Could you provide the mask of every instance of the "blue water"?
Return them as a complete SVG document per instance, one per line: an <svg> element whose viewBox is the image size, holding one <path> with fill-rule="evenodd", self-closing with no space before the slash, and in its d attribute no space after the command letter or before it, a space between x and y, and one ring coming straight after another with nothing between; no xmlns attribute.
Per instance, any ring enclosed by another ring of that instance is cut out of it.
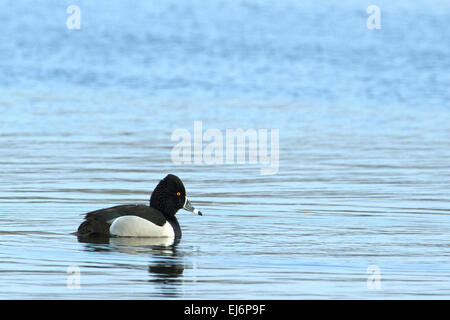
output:
<svg viewBox="0 0 450 320"><path fill-rule="evenodd" d="M299 299L320 298L347 299L450 298L450 23L450 4L446 1L376 1L381 11L381 29L369 30L366 25L368 1L229 0L99 1L0 1L0 299ZM205 214L201 217L180 211L178 217L184 236L176 246L165 246L148 239L113 239L108 243L83 243L72 235L88 211L119 204L147 202L154 187L168 173L175 173L183 180L192 203ZM195 121L202 121L203 130L215 129L224 134L230 128L279 130L279 169L274 175L261 175L262 164L177 164L171 160L172 134L179 127L193 133ZM68 30L66 8L74 3L81 9L81 29ZM375 288L371 282L373 266L378 270ZM73 276L78 276L79 287L70 286Z"/></svg>

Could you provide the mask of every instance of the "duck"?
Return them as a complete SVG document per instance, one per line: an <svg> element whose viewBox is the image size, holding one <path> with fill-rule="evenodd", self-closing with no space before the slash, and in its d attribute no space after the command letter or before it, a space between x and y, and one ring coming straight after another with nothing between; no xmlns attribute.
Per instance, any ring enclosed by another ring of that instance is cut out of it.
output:
<svg viewBox="0 0 450 320"><path fill-rule="evenodd" d="M176 216L175 216L179 209L183 209L201 216L202 214L198 209L194 208L187 197L184 185L180 178L173 174L169 174L158 183L151 195L149 206L141 204L131 204L119 205L89 212L85 214L84 220L79 226L75 234L79 237L91 237L95 236L106 237L167 237L181 240L182 232Z"/></svg>

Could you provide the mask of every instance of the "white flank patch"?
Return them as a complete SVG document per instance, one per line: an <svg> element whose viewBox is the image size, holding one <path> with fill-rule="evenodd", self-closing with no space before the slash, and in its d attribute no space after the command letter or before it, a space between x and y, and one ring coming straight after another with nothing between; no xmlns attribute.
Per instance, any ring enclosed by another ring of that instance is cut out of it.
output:
<svg viewBox="0 0 450 320"><path fill-rule="evenodd" d="M159 226L155 224L150 221L137 216L123 216L114 220L110 227L110 234L114 236L125 237L173 237L175 236L173 228L167 221L163 226Z"/></svg>

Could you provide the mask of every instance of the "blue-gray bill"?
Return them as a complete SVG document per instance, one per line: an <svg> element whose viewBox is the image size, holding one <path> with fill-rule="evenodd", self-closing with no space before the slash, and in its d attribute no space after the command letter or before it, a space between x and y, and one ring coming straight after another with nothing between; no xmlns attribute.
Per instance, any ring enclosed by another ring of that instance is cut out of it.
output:
<svg viewBox="0 0 450 320"><path fill-rule="evenodd" d="M194 208L188 199L186 197L185 205L184 203L183 209L184 209L188 211L192 212L201 216L202 216L202 214L198 209Z"/></svg>

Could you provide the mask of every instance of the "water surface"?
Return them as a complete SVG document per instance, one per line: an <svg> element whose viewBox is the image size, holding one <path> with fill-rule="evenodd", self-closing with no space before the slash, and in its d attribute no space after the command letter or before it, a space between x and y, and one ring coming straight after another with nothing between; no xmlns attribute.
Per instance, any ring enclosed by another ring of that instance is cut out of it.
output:
<svg viewBox="0 0 450 320"><path fill-rule="evenodd" d="M449 6L445 1L380 1L382 29L368 31L366 9L370 2L352 1L336 4L331 1L230 1L158 1L78 1L82 14L81 30L66 29L68 1L3 1L0 10L0 299L307 299L314 298L357 299L450 298L450 182L450 53ZM178 217L184 236L174 247L148 239L112 239L106 243L84 243L72 235L88 211L124 203L147 203L154 186L169 172L182 178L192 203L205 214L201 217L180 210ZM180 165L171 162L172 134L178 127L193 132L194 121L202 121L204 131L213 127L224 133L227 128L279 129L279 170L275 175L261 176L262 164ZM73 277L79 270L79 289Z"/></svg>

